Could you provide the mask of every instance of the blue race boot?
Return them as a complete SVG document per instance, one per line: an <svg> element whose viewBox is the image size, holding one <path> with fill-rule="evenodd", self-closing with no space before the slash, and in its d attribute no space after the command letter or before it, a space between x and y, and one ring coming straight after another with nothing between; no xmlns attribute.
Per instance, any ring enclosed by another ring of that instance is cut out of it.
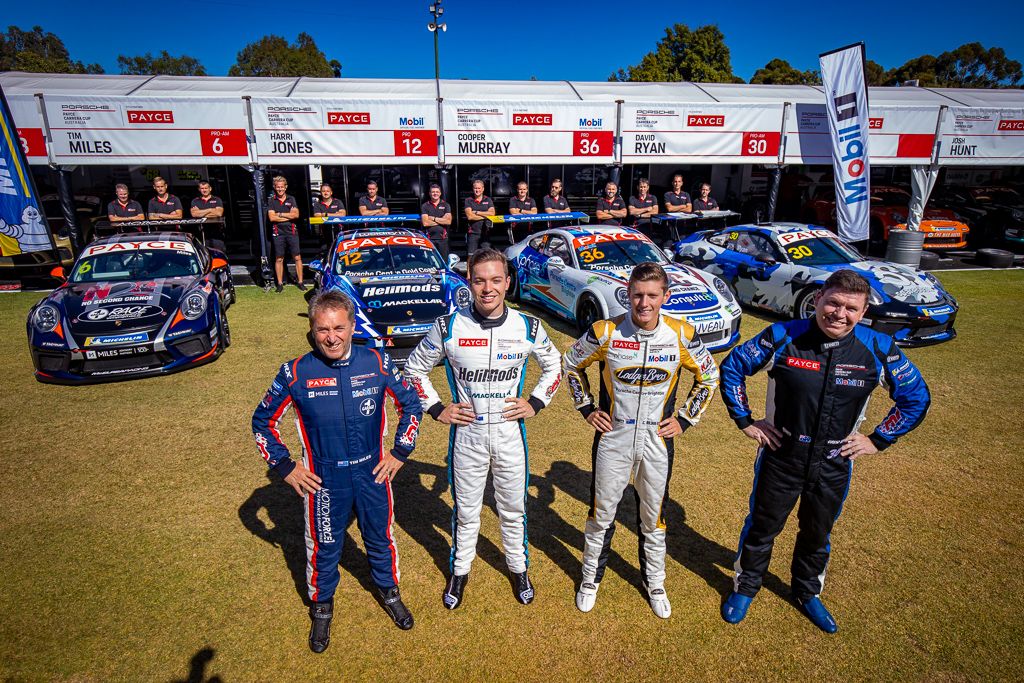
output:
<svg viewBox="0 0 1024 683"><path fill-rule="evenodd" d="M820 599L816 596L806 600L797 600L800 609L809 619L813 624L823 631L830 634L835 633L838 629L837 623Z"/></svg>
<svg viewBox="0 0 1024 683"><path fill-rule="evenodd" d="M736 624L742 621L746 616L748 610L753 598L751 597L732 592L724 602L721 607L721 616L727 623Z"/></svg>

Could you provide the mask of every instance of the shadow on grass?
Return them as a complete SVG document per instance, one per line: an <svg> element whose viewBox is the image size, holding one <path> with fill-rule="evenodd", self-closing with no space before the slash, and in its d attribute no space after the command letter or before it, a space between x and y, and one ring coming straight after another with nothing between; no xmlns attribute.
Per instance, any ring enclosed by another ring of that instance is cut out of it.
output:
<svg viewBox="0 0 1024 683"><path fill-rule="evenodd" d="M215 650L211 648L207 647L198 651L190 660L187 678L183 679L174 679L171 683L222 683L222 679L216 675L206 678L206 670L215 655Z"/></svg>
<svg viewBox="0 0 1024 683"><path fill-rule="evenodd" d="M243 525L254 535L275 547L280 548L298 594L306 606L310 604L306 580L306 557L304 515L302 501L288 484L268 470L266 475L270 483L255 490L249 498L239 507L238 514ZM350 534L346 531L339 565L353 576L364 590L378 597L370 572L366 555L356 544ZM272 526L265 524L259 516L259 510L265 510Z"/></svg>
<svg viewBox="0 0 1024 683"><path fill-rule="evenodd" d="M530 541L546 552L575 582L580 577L581 563L559 543L550 543L558 539L582 551L584 518L577 526L565 524L550 508L555 487L589 507L591 474L568 461L555 461L548 472L547 478L535 477L530 481L538 486L539 497L531 511L541 508L541 513L538 517L542 531L533 535ZM733 587L731 574L736 551L705 537L687 524L685 507L668 497L663 504L663 512L666 525L666 554L701 578L724 598L731 592ZM607 567L643 593L639 568L629 564L615 552L610 551ZM639 539L638 503L619 503L615 521L634 531ZM769 572L764 579L764 587L787 600L791 591L778 577ZM631 490L636 501L636 490L629 484L622 500L627 501Z"/></svg>

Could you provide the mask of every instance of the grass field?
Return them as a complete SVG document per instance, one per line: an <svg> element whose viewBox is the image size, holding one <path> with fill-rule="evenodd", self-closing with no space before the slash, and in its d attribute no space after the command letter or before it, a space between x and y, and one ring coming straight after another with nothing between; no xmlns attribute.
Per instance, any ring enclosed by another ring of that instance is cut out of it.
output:
<svg viewBox="0 0 1024 683"><path fill-rule="evenodd" d="M24 316L38 294L0 295L0 357L4 365L0 406L4 463L0 475L0 679L9 680L397 680L942 680L1021 679L1024 642L1020 574L1024 567L1024 475L1023 271L948 273L940 277L960 301L959 340L909 353L931 385L934 406L922 427L888 452L859 460L849 498L833 536L833 555L824 597L841 625L837 636L822 635L787 602L794 519L779 539L767 584L741 626L728 626L718 616L749 494L754 448L731 423L718 399L704 422L680 440L668 509L668 582L674 616L657 620L640 592L632 498L628 494L596 609L585 616L574 608L589 480L589 429L562 395L529 425L532 478L528 513L536 602L526 608L515 603L503 569L495 513L485 506L479 551L462 609L447 613L440 601L447 563L450 504L444 465L447 430L427 419L415 457L394 483L403 595L418 620L412 632L396 630L369 592L368 571L356 528L349 529L330 649L322 656L308 652L300 501L286 485L266 477L249 431L250 414L282 361L305 351L304 301L293 287L281 296L246 287L230 312L234 346L212 365L169 377L91 387L55 387L35 383L25 341ZM742 324L745 339L767 323L749 313ZM563 350L570 341L565 325L550 325L555 341ZM879 392L868 415L874 425L888 406ZM766 385L761 375L750 382L755 406Z"/></svg>

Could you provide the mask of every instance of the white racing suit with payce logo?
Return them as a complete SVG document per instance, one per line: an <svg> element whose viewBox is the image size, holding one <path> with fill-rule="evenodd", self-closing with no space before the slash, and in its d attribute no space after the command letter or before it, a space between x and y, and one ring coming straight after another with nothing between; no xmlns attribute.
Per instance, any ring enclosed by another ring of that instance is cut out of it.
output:
<svg viewBox="0 0 1024 683"><path fill-rule="evenodd" d="M527 361L531 353L541 365L541 376L528 401L537 413L550 402L560 382L560 355L538 319L507 308L501 317L492 319L481 318L472 305L439 318L410 356L403 372L418 392L424 410L436 419L444 407L427 374L443 361L454 401L472 404L476 422L468 426L451 426L448 456L449 480L453 496L451 571L455 576L468 574L475 555L485 485L489 469L493 475L494 494L508 569L516 574L526 571L528 560L526 524L526 500L529 477L528 456L524 420L506 420L502 412L510 406L505 400L522 395Z"/></svg>
<svg viewBox="0 0 1024 683"><path fill-rule="evenodd" d="M660 421L674 416L677 384L683 370L691 372L695 378L686 401L675 416L684 430L700 420L718 385L718 369L713 358L688 323L663 316L652 332L637 328L628 315L596 322L563 356L563 368L575 406L585 418L597 408L610 414L613 428L606 433L595 432L592 455L593 461L591 505L586 525L583 561L583 583L601 583L613 535L616 510L628 483L633 478L638 504L640 570L646 587L662 587L665 577L665 524L662 514L663 501L667 497L674 451L673 440L657 436ZM600 365L600 404L595 408L585 369L597 361Z"/></svg>

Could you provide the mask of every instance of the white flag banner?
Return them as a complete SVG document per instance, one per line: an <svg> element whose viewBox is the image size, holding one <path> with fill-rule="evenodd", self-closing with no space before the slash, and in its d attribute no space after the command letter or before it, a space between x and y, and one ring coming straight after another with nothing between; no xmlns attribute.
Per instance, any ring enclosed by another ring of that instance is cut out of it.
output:
<svg viewBox="0 0 1024 683"><path fill-rule="evenodd" d="M839 235L848 241L868 240L870 204L870 172L868 152L868 141L870 129L868 98L864 72L864 45L861 43L819 55L832 148L832 156L835 180L837 217Z"/></svg>

